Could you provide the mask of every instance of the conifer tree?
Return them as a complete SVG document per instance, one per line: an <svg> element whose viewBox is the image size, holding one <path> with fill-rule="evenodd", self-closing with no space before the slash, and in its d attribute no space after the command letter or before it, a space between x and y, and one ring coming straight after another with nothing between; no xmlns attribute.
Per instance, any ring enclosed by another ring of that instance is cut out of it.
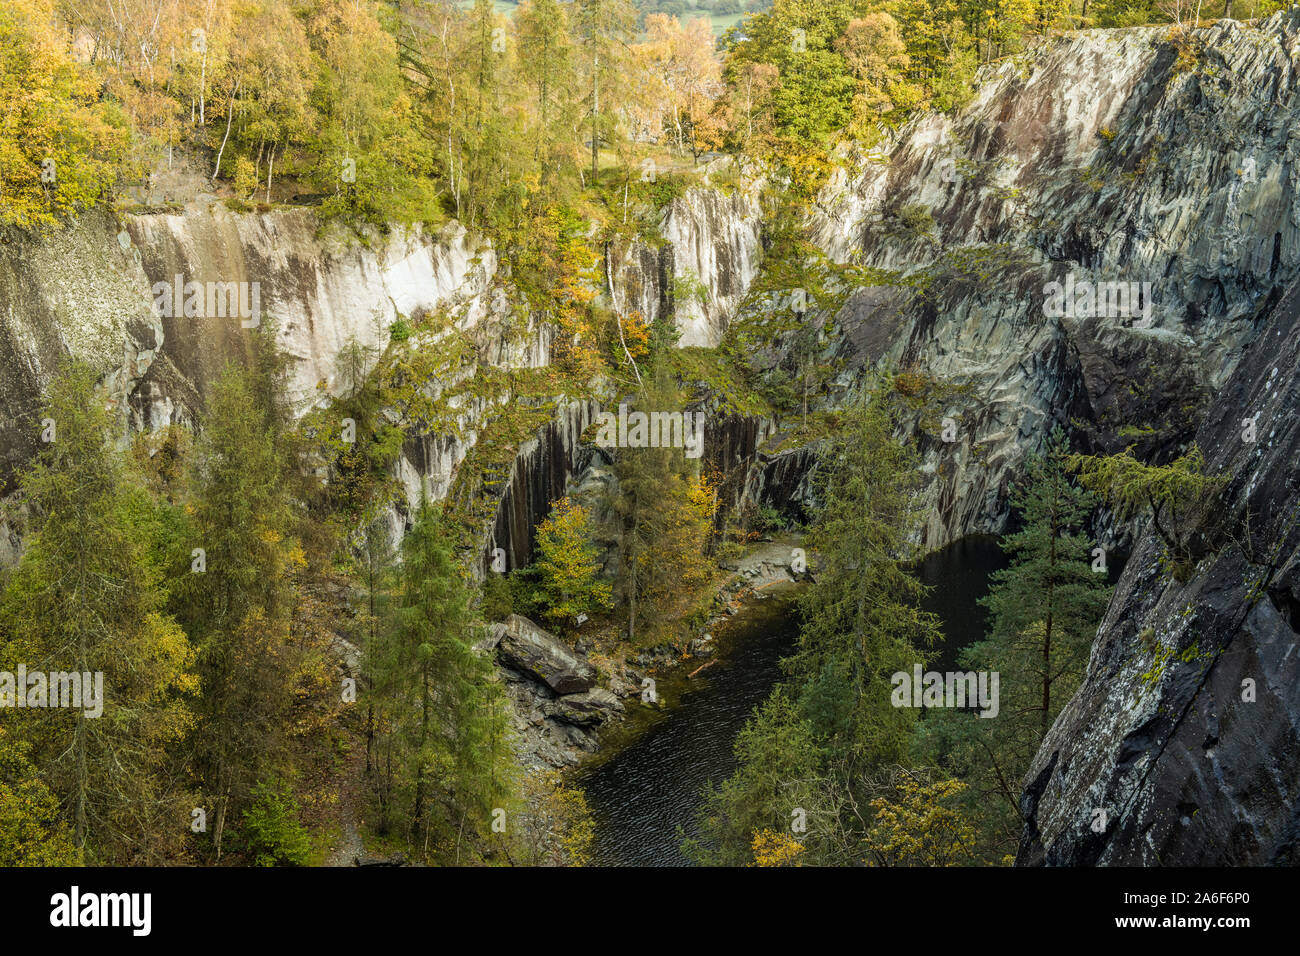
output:
<svg viewBox="0 0 1300 956"><path fill-rule="evenodd" d="M572 48L568 33L568 16L565 6L554 0L527 0L517 11L514 20L518 35L520 77L533 92L536 106L534 162L538 164L543 183L553 172L552 145L557 137L557 125L568 111L569 101L568 83L572 57Z"/></svg>
<svg viewBox="0 0 1300 956"><path fill-rule="evenodd" d="M915 454L893 437L895 417L883 389L868 389L847 407L842 425L819 460L817 482L822 503L811 534L821 561L816 581L800 602L801 633L795 654L783 664L788 675L737 738L738 771L707 798L701 815L705 837L689 846L702 860L734 865L748 860L763 830L788 831L793 813L807 821L803 858L815 865L860 863L871 818L868 805L875 775L907 759L917 711L893 706L891 675L927 661L928 649L939 636L938 619L917 607L925 589L906 569L919 516L915 494L918 477Z"/></svg>
<svg viewBox="0 0 1300 956"><path fill-rule="evenodd" d="M49 440L21 481L31 517L24 554L0 596L0 668L13 673L21 663L28 672L74 672L82 676L82 707L38 708L17 712L11 730L31 745L31 757L61 804L74 845L86 851L86 860L103 863L154 862L175 851L185 831L187 798L166 748L182 738L194 721L186 699L198 686L190 670L195 656L185 633L167 613L160 569L148 551L151 509L140 483L127 473L114 446L115 422L96 390L96 374L75 362L52 381L43 421ZM102 698L91 708L84 675L102 674Z"/></svg>
<svg viewBox="0 0 1300 956"><path fill-rule="evenodd" d="M194 464L190 561L177 589L182 616L198 644L202 691L201 725L193 740L205 797L215 809L212 843L217 856L221 856L227 819L245 806L252 786L270 773L283 739L300 654L289 638L294 596L288 575L306 563L292 535L294 518L286 416L282 403L281 364L268 338L259 337L252 367L228 364L214 383L201 424Z"/></svg>
<svg viewBox="0 0 1300 956"><path fill-rule="evenodd" d="M635 11L626 0L574 0L573 27L577 46L581 53L581 71L585 89L586 109L590 134L590 181L593 186L598 183L600 143L613 138L616 108L621 98L619 88L630 60L629 42L635 20Z"/></svg>
<svg viewBox="0 0 1300 956"><path fill-rule="evenodd" d="M486 831L493 807L501 806L508 787L502 766L507 744L505 719L498 687L490 680L491 664L473 650L468 588L452 556L450 540L439 512L425 501L416 513L414 524L403 540L399 587L389 627L366 662L387 735L382 747L380 787L389 789L388 799L403 814L410 843L426 854L438 843L454 843L454 853L462 851L466 836Z"/></svg>
<svg viewBox="0 0 1300 956"><path fill-rule="evenodd" d="M1111 593L1106 575L1093 571L1090 540L1082 534L1084 523L1095 509L1095 498L1072 481L1067 470L1068 441L1058 428L1050 436L1045 454L1028 459L1025 480L1012 496L1012 506L1025 527L1004 539L1001 545L1012 561L1009 567L992 575L990 594L983 600L992 617L990 640L1009 651L1034 628L1029 664L1036 700L1033 707L1042 735L1081 678L1091 641ZM1069 688L1063 695L1059 684Z"/></svg>
<svg viewBox="0 0 1300 956"><path fill-rule="evenodd" d="M666 447L620 447L615 463L619 491L614 510L620 523L620 592L629 609L629 631L633 641L656 629L692 590L708 578L709 562L706 553L711 539L714 496L706 477L698 472L698 460L687 459L682 448ZM638 398L638 407L646 412L683 411L686 400L659 346Z"/></svg>
<svg viewBox="0 0 1300 956"><path fill-rule="evenodd" d="M1092 640L1111 593L1106 575L1093 571L1092 545L1082 532L1095 507L1095 498L1070 480L1067 437L1057 428L1050 436L1044 452L1028 459L1024 481L1014 491L1010 502L1023 528L1003 538L1002 547L1010 559L1010 567L992 574L990 594L982 601L991 613L988 637L965 649L959 658L963 669L999 673L999 708L997 717L988 720L968 711L941 711L927 714L919 740L921 748L971 786L959 799L979 824L979 852L992 863L1014 853L1021 829L1019 802L1022 777L1053 721L1081 681Z"/></svg>
<svg viewBox="0 0 1300 956"><path fill-rule="evenodd" d="M801 603L802 625L798 650L791 663L791 676L799 689L802 706L817 729L834 749L862 756L870 766L899 761L906 752L915 716L913 709L892 706L890 676L925 661L929 649L940 636L936 617L918 608L925 589L905 568L913 549L910 539L919 522L916 493L918 478L915 453L893 438L894 418L883 393L864 391L846 412L844 426L819 464L823 505L812 530L812 542L823 562L816 581Z"/></svg>

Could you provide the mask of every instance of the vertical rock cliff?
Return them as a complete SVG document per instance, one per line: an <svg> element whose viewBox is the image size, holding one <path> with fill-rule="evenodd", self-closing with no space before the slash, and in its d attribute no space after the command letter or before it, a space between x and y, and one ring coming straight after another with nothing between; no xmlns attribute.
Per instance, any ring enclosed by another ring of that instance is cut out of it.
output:
<svg viewBox="0 0 1300 956"><path fill-rule="evenodd" d="M680 345L716 347L759 270L762 257L762 211L758 196L761 184L750 177L734 188L694 187L671 201L663 212L658 229L658 242L638 238L623 249L612 249L611 275L615 287L612 306L625 317L636 311L648 325L670 314L681 334Z"/></svg>
<svg viewBox="0 0 1300 956"><path fill-rule="evenodd" d="M1186 581L1177 581L1159 561L1164 543L1148 528L1140 534L1094 643L1084 683L1051 728L1028 775L1022 805L1027 824L1018 863L1066 865L1243 865L1300 863L1300 466L1300 285L1294 284L1278 301L1268 303L1256 317L1253 341L1217 395L1195 436L1211 472L1228 477L1228 487L1215 507L1208 551Z"/></svg>
<svg viewBox="0 0 1300 956"><path fill-rule="evenodd" d="M1300 212L1297 202L1296 72L1300 49L1297 15L1288 12L1249 27L1227 20L1195 33L1197 51L1189 67L1159 27L1087 32L1055 39L1036 51L1006 61L986 75L974 100L954 116L921 116L873 154L848 158L811 215L813 234L828 256L862 274L840 308L824 317L835 331L826 359L840 362L839 385L852 386L863 368L884 362L944 379L959 388L944 413L957 423L957 442L922 436L926 471L933 475L925 542L935 547L973 530L998 531L1005 525L1007 480L1056 423L1074 423L1089 450L1113 452L1136 441L1142 454L1166 455L1190 438L1205 414L1205 400L1226 383L1256 332L1257 310L1298 275ZM1085 309L1053 316L1047 288L1050 282L1133 288L1130 307Z"/></svg>

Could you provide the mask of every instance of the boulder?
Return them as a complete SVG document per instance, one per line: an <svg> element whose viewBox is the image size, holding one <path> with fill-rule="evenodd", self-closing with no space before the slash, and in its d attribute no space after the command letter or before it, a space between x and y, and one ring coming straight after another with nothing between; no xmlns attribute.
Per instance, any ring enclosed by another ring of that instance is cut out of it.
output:
<svg viewBox="0 0 1300 956"><path fill-rule="evenodd" d="M546 707L551 716L571 724L585 727L598 725L618 714L624 713L625 709L622 703L615 694L602 688L594 688L588 692L565 695Z"/></svg>
<svg viewBox="0 0 1300 956"><path fill-rule="evenodd" d="M519 615L510 615L505 622L505 632L501 634L496 647L498 658L504 665L541 681L557 694L578 694L591 690L598 675L593 666L576 655L555 637L528 619Z"/></svg>
<svg viewBox="0 0 1300 956"><path fill-rule="evenodd" d="M626 697L631 696L638 692L637 688L627 681L617 676L610 677L609 686L609 690L618 697Z"/></svg>
<svg viewBox="0 0 1300 956"><path fill-rule="evenodd" d="M702 638L698 638L691 641L688 648L691 655L695 657L704 658L713 656L715 650L710 636L706 635Z"/></svg>

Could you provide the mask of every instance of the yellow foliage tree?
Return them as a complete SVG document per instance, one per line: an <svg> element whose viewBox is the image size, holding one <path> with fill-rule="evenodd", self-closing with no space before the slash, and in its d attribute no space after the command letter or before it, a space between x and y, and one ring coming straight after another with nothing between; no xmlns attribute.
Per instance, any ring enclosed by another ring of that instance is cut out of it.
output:
<svg viewBox="0 0 1300 956"><path fill-rule="evenodd" d="M0 225L14 225L25 228L56 222L59 218L96 202L112 183L127 142L127 132L115 123L111 109L97 101L97 83L71 60L68 37L54 27L54 0L8 0L0 6L0 101L5 104L0 114Z"/></svg>
<svg viewBox="0 0 1300 956"><path fill-rule="evenodd" d="M875 821L864 841L869 864L888 866L951 866L970 861L974 842L974 829L960 811L945 805L944 801L961 793L967 785L951 778L926 784L908 773L898 782L895 800L883 797L872 800L870 805L875 812Z"/></svg>
<svg viewBox="0 0 1300 956"><path fill-rule="evenodd" d="M28 759L26 746L15 740L0 724L0 867L81 865L81 853L72 843L71 835L60 819L58 802Z"/></svg>
<svg viewBox="0 0 1300 956"><path fill-rule="evenodd" d="M790 835L766 829L754 833L752 847L754 858L753 866L768 867L799 866L804 847Z"/></svg>
<svg viewBox="0 0 1300 956"><path fill-rule="evenodd" d="M590 518L586 509L565 497L554 503L552 514L537 527L538 557L533 567L538 579L538 588L533 597L544 606L543 614L551 623L571 626L579 615L612 610L611 583L601 580L597 550L590 537Z"/></svg>

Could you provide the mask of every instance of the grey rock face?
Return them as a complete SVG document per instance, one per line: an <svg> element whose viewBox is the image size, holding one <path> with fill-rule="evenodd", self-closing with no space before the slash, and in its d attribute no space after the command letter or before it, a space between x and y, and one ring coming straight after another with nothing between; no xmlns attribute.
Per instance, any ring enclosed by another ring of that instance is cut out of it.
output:
<svg viewBox="0 0 1300 956"><path fill-rule="evenodd" d="M1203 47L1195 68L1181 71L1163 29L1093 31L1066 37L991 70L973 102L953 117L919 117L874 156L859 157L832 180L811 218L819 244L835 261L866 267L875 275L834 310L810 311L807 321L832 322L826 355L843 363L839 391L855 389L866 370L885 364L934 376L958 386L942 413L957 422L957 441L946 442L912 422L928 477L925 544L936 547L972 531L1004 531L1009 480L1055 424L1071 424L1085 451L1112 453L1132 444L1144 459L1166 461L1194 438L1207 456L1207 469L1230 477L1199 564L1185 583L1161 569L1162 542L1143 526L1134 528L1133 553L1093 647L1085 683L1052 728L1025 782L1022 864L1249 864L1295 862L1300 838L1300 419L1300 301L1300 136L1292 119L1299 104L1300 16L1290 11L1248 27L1226 20L1196 34ZM1141 282L1151 309L1053 315L1046 307L1050 282ZM1242 440L1248 419L1258 440Z"/></svg>
<svg viewBox="0 0 1300 956"><path fill-rule="evenodd" d="M554 502L567 494L571 484L582 472L592 457L591 447L580 442L582 432L596 419L600 405L591 401L561 402L555 412L553 421L519 446L501 491L497 508L490 528L485 529L485 546L481 571L487 573L497 548L504 553L506 571L524 566L532 559L536 526L549 515Z"/></svg>
<svg viewBox="0 0 1300 956"><path fill-rule="evenodd" d="M1300 542L1300 287L1299 283L1259 314L1257 337L1218 394L1196 437L1210 472L1230 476L1203 557L1185 584L1159 566L1162 543L1149 529L1140 536L1094 643L1084 683L1053 725L1026 779L1022 807L1027 823L1018 863L1071 865L1250 865L1300 862ZM1255 441L1243 438L1253 423Z"/></svg>
<svg viewBox="0 0 1300 956"><path fill-rule="evenodd" d="M100 372L104 397L118 409L124 432L196 422L210 384L226 360L246 360L250 330L237 318L158 314L154 307L156 283L171 287L175 282L257 284L261 322L274 322L279 344L291 358L288 389L295 406L303 411L339 392L337 356L350 341L376 351L388 345L390 325L400 318L442 309L474 346L471 357L425 385L434 398L486 369L541 367L549 363L552 329L533 316L519 329L510 306L511 286L499 276L493 247L452 223L433 236L421 230L397 228L364 244L326 228L308 208L278 208L266 213L235 214L220 204L191 203L183 213L130 216L121 230L107 213L91 212L59 231L39 237L17 235L0 246L0 496L13 490L13 473L36 451L42 390L65 357L78 358ZM436 434L411 435L395 468L410 510L423 493L436 500L446 496L454 476L503 395L455 396L451 421ZM415 343L421 349L438 350L440 331L421 330ZM0 525L0 560L10 561L16 548ZM390 514L395 539L402 534L402 515Z"/></svg>
<svg viewBox="0 0 1300 956"><path fill-rule="evenodd" d="M732 193L706 187L694 188L669 202L658 227L664 243L656 245L637 240L623 250L611 250L611 277L614 286L613 307L624 317L635 311L648 324L671 311L683 346L718 346L732 316L757 274L762 257L761 234L761 209L758 199L759 183L750 178Z"/></svg>
<svg viewBox="0 0 1300 956"><path fill-rule="evenodd" d="M935 548L972 531L1003 531L1009 480L1055 424L1074 423L1088 451L1112 452L1137 443L1139 455L1168 455L1193 436L1210 395L1225 384L1254 333L1254 317L1267 299L1297 276L1300 263L1300 133L1293 122L1300 18L1288 12L1247 27L1228 20L1196 33L1205 47L1194 70L1181 71L1162 27L1074 33L991 69L971 103L953 116L920 116L875 155L852 158L826 188L811 218L815 239L833 260L869 268L877 278L851 292L833 315L811 311L806 321L833 321L826 354L844 363L838 389L856 388L864 369L886 363L939 377L957 387L942 412L956 423L955 442L928 431L918 435L928 482L924 543ZM1148 319L1122 314L1047 315L1047 283L1149 283Z"/></svg>
<svg viewBox="0 0 1300 956"><path fill-rule="evenodd" d="M579 658L556 638L526 618L512 613L506 620L506 633L502 635L497 645L498 658L505 665L545 683L551 690L560 695L581 693L590 690L596 681L597 673L592 665Z"/></svg>

